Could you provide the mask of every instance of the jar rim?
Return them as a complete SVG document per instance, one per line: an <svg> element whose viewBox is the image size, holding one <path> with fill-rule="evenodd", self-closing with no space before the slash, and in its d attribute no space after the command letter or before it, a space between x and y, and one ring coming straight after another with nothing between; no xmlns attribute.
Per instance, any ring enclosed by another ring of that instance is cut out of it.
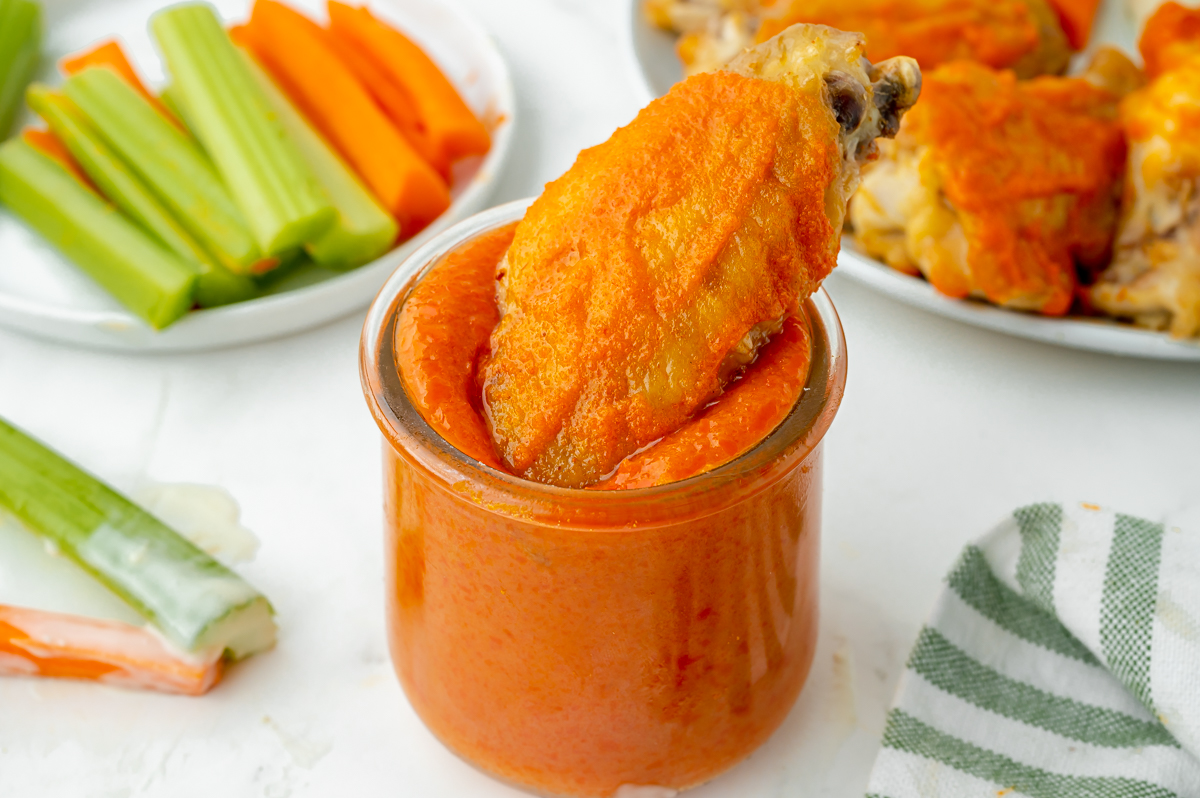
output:
<svg viewBox="0 0 1200 798"><path fill-rule="evenodd" d="M600 507L623 506L622 517L635 510L639 527L681 520L678 513L704 505L704 516L735 503L777 481L816 450L828 429L841 401L846 379L845 339L838 314L823 286L801 304L811 332L812 358L806 385L786 418L754 446L729 462L695 476L652 487L621 490L566 488L533 481L489 467L460 451L434 430L411 402L394 361L394 328L400 309L413 288L436 264L470 240L521 219L534 198L525 198L487 209L447 229L410 255L386 281L367 312L360 343L360 377L365 398L385 440L401 456L431 475L447 489L468 494L478 503L501 515L517 515L529 521L545 518L553 526L596 528L594 517ZM721 489L727 494L715 502L708 494Z"/></svg>

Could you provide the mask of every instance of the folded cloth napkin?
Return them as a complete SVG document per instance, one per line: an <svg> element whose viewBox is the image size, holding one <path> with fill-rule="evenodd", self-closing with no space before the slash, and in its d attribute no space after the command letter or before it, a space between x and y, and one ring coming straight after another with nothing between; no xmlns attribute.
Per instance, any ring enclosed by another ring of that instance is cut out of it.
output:
<svg viewBox="0 0 1200 798"><path fill-rule="evenodd" d="M1200 798L1200 534L1145 521L1090 505L1039 504L1020 509L982 540L968 547L948 578L946 588L911 654L869 783L870 798L1172 798Z"/></svg>

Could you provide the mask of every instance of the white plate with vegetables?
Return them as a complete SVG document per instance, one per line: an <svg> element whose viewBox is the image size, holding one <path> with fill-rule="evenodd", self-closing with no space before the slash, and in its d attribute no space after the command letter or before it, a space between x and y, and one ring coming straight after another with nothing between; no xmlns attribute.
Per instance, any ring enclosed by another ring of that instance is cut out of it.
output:
<svg viewBox="0 0 1200 798"><path fill-rule="evenodd" d="M107 227L99 235L111 261L104 268L144 270L154 251L136 259L124 257L140 234L178 263L189 251L220 279L194 278L189 298L167 268L150 274L150 286L118 281L107 290L63 253L86 234L61 232L55 245L9 208L0 207L0 326L68 343L128 351L186 351L221 347L286 335L321 324L366 306L388 275L421 243L484 206L508 154L515 117L513 90L505 63L483 29L442 0L369 0L364 10L342 7L342 27L328 26L324 1L289 0L287 7L336 32L277 13L242 27L236 51L247 71L189 70L189 60L214 45L202 18L155 14L173 4L159 0L113 0L83 5L63 0L44 1L42 58L35 79L46 86L36 115L26 107L19 115L12 136L67 107L50 129L61 139L78 133L68 149L133 233L111 236ZM415 97L393 75L411 64L388 60L397 48L386 29L405 33L434 61L491 138L483 155L443 120L427 125L420 114L439 98ZM149 114L145 124L127 122L150 107L112 87L111 76L86 68L64 80L58 61L112 38L118 39L138 75L174 117L186 120L187 135L177 135ZM23 149L18 162L33 168L21 190L39 189L59 207L61 191L80 203L85 219L98 216L97 204L61 172L42 185L46 163ZM362 119L336 80L313 81L331 70L312 68L331 53L373 109ZM262 125L262 107L237 102L214 108L211 99L232 96L223 80L253 81L272 121ZM171 183L171 170L202 170L206 161L219 197L188 194L201 180ZM245 0L219 0L212 8L221 26L245 23L252 8ZM400 223L399 245L388 248L380 211ZM431 172L437 172L448 197L430 200ZM322 54L298 57L308 36L321 43ZM228 225L211 224L224 207L236 221ZM171 304L195 306L198 292L211 306L183 311ZM41 221L42 231L64 228L58 217ZM386 146L402 136L408 155L394 156L404 145ZM414 151L431 169L408 163ZM403 231L425 224L414 236ZM162 157L145 159L151 148Z"/></svg>

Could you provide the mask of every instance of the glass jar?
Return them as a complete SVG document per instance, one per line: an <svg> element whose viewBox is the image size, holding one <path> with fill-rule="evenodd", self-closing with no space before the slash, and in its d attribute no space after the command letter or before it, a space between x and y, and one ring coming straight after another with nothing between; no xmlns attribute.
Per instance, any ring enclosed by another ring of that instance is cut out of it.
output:
<svg viewBox="0 0 1200 798"><path fill-rule="evenodd" d="M393 340L397 313L416 282L442 258L479 236L521 218L529 199L488 210L450 229L416 252L385 285L366 317L359 363L366 400L383 435L388 632L392 661L408 698L426 725L451 750L494 776L546 795L610 796L625 784L683 789L700 784L735 764L767 739L785 717L804 684L816 647L821 483L821 443L841 401L846 375L843 333L834 307L822 289L803 305L812 334L813 358L807 386L787 419L758 445L730 463L698 476L654 488L620 491L566 489L532 482L484 466L453 448L429 427L410 401L395 366Z"/></svg>

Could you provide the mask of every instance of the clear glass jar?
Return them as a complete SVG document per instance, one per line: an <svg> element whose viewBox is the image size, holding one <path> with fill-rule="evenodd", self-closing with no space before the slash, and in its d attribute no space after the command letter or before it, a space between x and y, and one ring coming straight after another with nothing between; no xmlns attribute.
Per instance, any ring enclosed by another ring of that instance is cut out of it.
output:
<svg viewBox="0 0 1200 798"><path fill-rule="evenodd" d="M426 725L451 750L494 776L546 795L610 796L622 785L692 788L729 768L758 747L781 723L801 690L812 661L817 633L822 439L837 412L846 381L844 340L838 316L823 289L803 305L812 332L813 358L807 386L786 421L754 448L726 465L692 478L648 489L609 491L567 489L531 482L484 466L456 450L430 428L411 403L395 366L393 341L396 316L413 285L443 257L481 235L522 218L528 199L485 211L445 232L414 254L385 285L366 317L359 362L366 399L383 435L388 629L392 661L408 698Z"/></svg>

